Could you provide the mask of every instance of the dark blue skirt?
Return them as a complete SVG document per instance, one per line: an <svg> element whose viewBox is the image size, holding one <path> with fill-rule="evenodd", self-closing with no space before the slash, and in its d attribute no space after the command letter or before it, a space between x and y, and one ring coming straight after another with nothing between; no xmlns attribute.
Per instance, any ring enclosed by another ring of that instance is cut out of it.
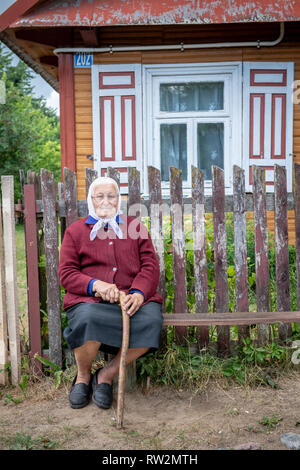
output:
<svg viewBox="0 0 300 470"><path fill-rule="evenodd" d="M66 312L68 320L68 325L63 334L70 350L81 346L87 341L95 340L101 343L100 350L110 354L116 354L122 346L122 311L119 303L112 303L105 301L97 303L91 303L87 302L79 303L67 309ZM162 311L162 304L151 301L141 307L137 311L130 319L130 331L129 348L150 348L149 352L158 350L163 320Z"/></svg>

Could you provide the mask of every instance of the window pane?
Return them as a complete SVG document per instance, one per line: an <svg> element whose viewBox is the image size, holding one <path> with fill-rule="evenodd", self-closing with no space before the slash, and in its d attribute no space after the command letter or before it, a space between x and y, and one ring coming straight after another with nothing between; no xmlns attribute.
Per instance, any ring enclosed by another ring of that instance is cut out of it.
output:
<svg viewBox="0 0 300 470"><path fill-rule="evenodd" d="M162 124L160 127L160 137L161 159L161 175L162 181L169 181L169 166L174 166L182 170L182 180L187 180L187 124Z"/></svg>
<svg viewBox="0 0 300 470"><path fill-rule="evenodd" d="M203 171L205 180L212 180L211 165L215 165L223 169L224 169L224 123L198 123L197 130L197 141L198 163L198 167Z"/></svg>
<svg viewBox="0 0 300 470"><path fill-rule="evenodd" d="M173 112L200 111L223 110L224 108L224 82L203 82L199 83L167 84L160 84L160 111Z"/></svg>

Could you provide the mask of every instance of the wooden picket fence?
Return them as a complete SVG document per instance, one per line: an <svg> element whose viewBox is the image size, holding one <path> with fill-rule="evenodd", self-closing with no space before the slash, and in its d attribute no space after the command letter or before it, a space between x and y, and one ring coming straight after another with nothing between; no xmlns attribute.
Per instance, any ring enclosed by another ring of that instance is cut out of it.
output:
<svg viewBox="0 0 300 470"><path fill-rule="evenodd" d="M293 193L287 193L285 168L275 165L274 193L265 193L265 172L260 166L253 166L253 193L245 193L245 172L235 165L233 169L233 195L225 195L223 169L212 167L212 196L204 196L204 179L202 171L192 165L192 193L190 198L183 198L181 170L170 166L170 197L162 200L160 171L153 167L148 167L149 200L141 200L140 172L133 168L128 168L128 201L122 201L123 214L138 217L150 215L151 235L160 265L160 277L158 289L164 299L163 310L165 314L165 274L163 228L163 211L171 215L174 295L174 314L187 313L187 291L184 214L191 213L193 226L195 302L195 312L205 315L208 311L208 296L205 228L205 214L212 213L214 232L214 248L216 313L229 312L228 297L227 254L225 217L227 212L234 213L234 230L237 318L239 312L249 312L246 234L246 212L253 213L255 237L257 311L270 312L270 297L268 252L267 211L274 211L275 229L277 296L277 311L288 314L290 310L288 233L288 210L295 210L296 262L298 303L300 298L300 165L294 164ZM58 273L59 255L59 223L61 240L65 230L71 223L88 214L86 200L77 202L77 183L75 173L65 167L64 172L64 183L56 183L50 171L42 169L40 175L29 172L25 183L24 173L20 172L23 198L22 203L15 206L13 201L14 183L12 176L1 176L2 198L0 217L0 248L0 370L10 361L12 384L17 384L20 379L20 341L18 317L15 228L15 216L23 214L25 227L30 355L35 372L41 373L41 363L33 358L35 353L42 355L41 344L41 306L47 308L49 335L49 360L61 367L63 363L61 320L61 297ZM230 349L230 332L228 324L217 324L218 352L228 353ZM209 326L201 326L196 329L200 348L210 343ZM258 342L263 344L269 341L269 325L258 324ZM291 333L291 323L278 323L279 338L285 340ZM98 176L96 171L86 168L86 195L91 182ZM176 336L179 343L184 342L187 332L187 326L177 326ZM249 335L249 326L238 325L239 338ZM110 167L107 174L120 184L119 172ZM7 384L7 373L4 369L0 374L0 383ZM43 252L45 256L45 273L39 263L39 258ZM290 316L292 322L300 319L298 311Z"/></svg>

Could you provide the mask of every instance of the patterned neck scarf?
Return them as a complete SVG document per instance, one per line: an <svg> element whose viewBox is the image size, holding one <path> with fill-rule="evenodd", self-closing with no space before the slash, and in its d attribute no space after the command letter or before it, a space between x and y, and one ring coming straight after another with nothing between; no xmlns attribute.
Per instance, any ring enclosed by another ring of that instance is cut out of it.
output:
<svg viewBox="0 0 300 470"><path fill-rule="evenodd" d="M97 220L93 228L90 233L90 240L93 241L96 237L98 229L99 230L108 223L112 228L118 237L119 238L123 238L123 233L117 222L117 216L122 213L121 208L121 198L118 186L114 179L107 177L99 177L93 181L89 188L88 197L87 195L88 212L89 216L90 216ZM93 203L92 198L94 188L101 184L114 184L118 195L118 207L116 212L114 216L110 218L101 218L96 214Z"/></svg>

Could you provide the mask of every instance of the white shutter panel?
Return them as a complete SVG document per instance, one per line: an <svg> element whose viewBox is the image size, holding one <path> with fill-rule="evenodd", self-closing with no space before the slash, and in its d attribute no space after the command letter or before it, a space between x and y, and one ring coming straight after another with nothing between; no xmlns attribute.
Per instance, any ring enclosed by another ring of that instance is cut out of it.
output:
<svg viewBox="0 0 300 470"><path fill-rule="evenodd" d="M119 65L96 65L92 67L93 118L93 135L95 166L100 176L106 176L108 165L120 171L120 190L122 194L128 194L128 167L142 168L142 139L141 86L141 64L121 64Z"/></svg>
<svg viewBox="0 0 300 470"><path fill-rule="evenodd" d="M243 99L244 111L243 142L243 160L246 173L246 191L252 191L252 165L263 166L266 171L266 189L269 193L274 191L274 164L285 166L287 170L288 191L292 192L292 155L293 137L292 132L293 126L292 86L294 70L293 63L271 62L245 62L243 72L244 82Z"/></svg>

